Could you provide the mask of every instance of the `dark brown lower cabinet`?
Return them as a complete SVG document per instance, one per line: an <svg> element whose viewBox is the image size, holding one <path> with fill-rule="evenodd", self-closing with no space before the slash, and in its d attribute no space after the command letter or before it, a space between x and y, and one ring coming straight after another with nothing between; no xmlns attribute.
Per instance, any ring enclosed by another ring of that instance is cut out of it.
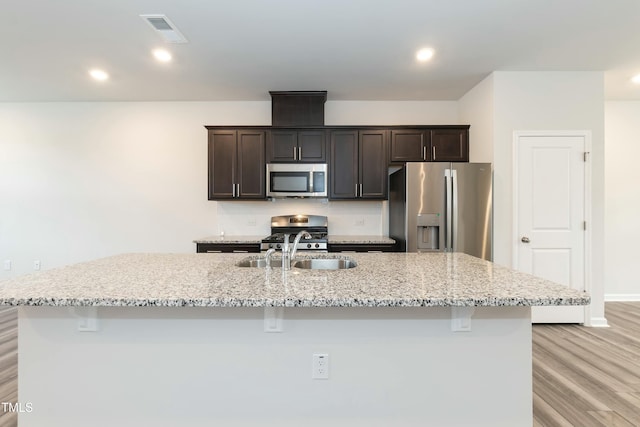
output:
<svg viewBox="0 0 640 427"><path fill-rule="evenodd" d="M232 253L243 252L256 253L260 252L260 243L197 243L196 246L197 253Z"/></svg>
<svg viewBox="0 0 640 427"><path fill-rule="evenodd" d="M393 252L397 251L396 243L390 244L357 243L330 243L328 246L328 251L331 252Z"/></svg>

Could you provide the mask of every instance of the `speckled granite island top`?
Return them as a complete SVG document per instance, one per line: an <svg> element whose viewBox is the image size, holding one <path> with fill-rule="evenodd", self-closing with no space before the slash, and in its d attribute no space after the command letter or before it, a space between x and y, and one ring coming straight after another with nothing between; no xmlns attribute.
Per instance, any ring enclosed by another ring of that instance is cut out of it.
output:
<svg viewBox="0 0 640 427"><path fill-rule="evenodd" d="M587 305L591 298L586 294L461 253L367 253L345 255L331 254L317 254L313 257L348 258L357 261L357 267L343 270L318 270L239 267L235 264L245 258L260 258L257 254L249 257L245 254L123 254L6 280L0 282L0 305L61 306L177 306L256 307L278 306L293 307L347 307L496 306Z"/></svg>

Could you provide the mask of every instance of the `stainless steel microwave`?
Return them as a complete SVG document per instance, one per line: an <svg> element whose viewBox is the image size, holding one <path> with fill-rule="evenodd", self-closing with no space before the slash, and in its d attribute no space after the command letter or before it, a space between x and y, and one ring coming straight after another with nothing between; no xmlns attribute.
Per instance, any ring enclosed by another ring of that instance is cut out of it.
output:
<svg viewBox="0 0 640 427"><path fill-rule="evenodd" d="M327 164L279 163L268 163L266 169L267 197L281 198L284 197L314 197L323 198L327 197Z"/></svg>

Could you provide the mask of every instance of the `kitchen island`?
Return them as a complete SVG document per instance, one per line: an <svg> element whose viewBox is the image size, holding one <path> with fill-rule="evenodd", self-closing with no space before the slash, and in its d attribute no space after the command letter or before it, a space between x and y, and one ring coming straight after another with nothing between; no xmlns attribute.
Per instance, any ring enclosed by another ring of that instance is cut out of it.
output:
<svg viewBox="0 0 640 427"><path fill-rule="evenodd" d="M530 307L537 305L587 305L590 298L585 294L463 254L372 253L368 254L314 254L313 257L350 258L358 266L342 270L319 270L237 267L248 254L125 254L0 282L0 304L19 305L19 402L33 409L19 415L20 426L234 426L448 426L531 426L532 420L531 338ZM313 355L329 355L319 374L328 373L328 379L314 379L319 369L312 370Z"/></svg>

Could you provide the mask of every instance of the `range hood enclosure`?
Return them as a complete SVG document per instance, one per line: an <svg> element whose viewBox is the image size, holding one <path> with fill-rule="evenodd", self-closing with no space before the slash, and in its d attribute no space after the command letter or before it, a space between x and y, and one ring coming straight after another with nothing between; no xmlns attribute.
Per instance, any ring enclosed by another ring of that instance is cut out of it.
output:
<svg viewBox="0 0 640 427"><path fill-rule="evenodd" d="M300 126L324 126L324 105L326 101L327 91L270 91L272 102L272 126L281 126L285 127Z"/></svg>

